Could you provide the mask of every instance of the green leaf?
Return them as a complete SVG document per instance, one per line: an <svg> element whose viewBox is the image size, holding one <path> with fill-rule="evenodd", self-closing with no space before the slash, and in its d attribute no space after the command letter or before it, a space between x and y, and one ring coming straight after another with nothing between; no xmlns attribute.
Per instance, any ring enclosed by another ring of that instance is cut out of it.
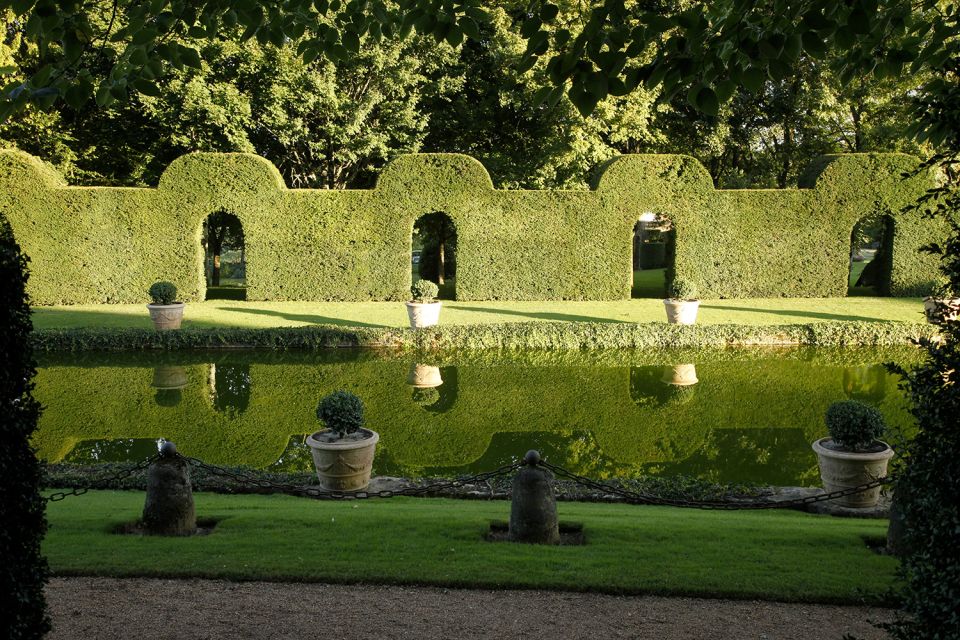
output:
<svg viewBox="0 0 960 640"><path fill-rule="evenodd" d="M531 17L524 21L519 32L523 38L528 39L540 30L542 23L540 19L536 17Z"/></svg>
<svg viewBox="0 0 960 640"><path fill-rule="evenodd" d="M742 78L742 83L745 88L752 93L756 94L762 89L767 78L767 74L765 70L752 66L743 71Z"/></svg>
<svg viewBox="0 0 960 640"><path fill-rule="evenodd" d="M460 28L466 36L474 40L481 40L481 32L476 22L470 18L464 17L459 24Z"/></svg>
<svg viewBox="0 0 960 640"><path fill-rule="evenodd" d="M723 80L717 83L714 89L720 103L724 103L732 97L737 87L737 83L732 80L729 79Z"/></svg>
<svg viewBox="0 0 960 640"><path fill-rule="evenodd" d="M199 69L202 68L202 62L199 53L195 48L181 45L179 48L180 59L182 63L190 67Z"/></svg>
<svg viewBox="0 0 960 640"><path fill-rule="evenodd" d="M808 31L802 34L803 49L812 57L819 59L823 58L827 53L828 49L821 36L816 31Z"/></svg>
<svg viewBox="0 0 960 640"><path fill-rule="evenodd" d="M534 107L541 107L548 98L555 87L547 85L539 88L535 93L533 97L533 103Z"/></svg>
<svg viewBox="0 0 960 640"><path fill-rule="evenodd" d="M711 116L716 116L719 111L719 100L717 95L714 90L707 86L702 86L695 96L694 105L702 112Z"/></svg>
<svg viewBox="0 0 960 640"><path fill-rule="evenodd" d="M559 8L556 4L546 3L540 9L539 15L541 20L545 23L552 23L559 13Z"/></svg>
<svg viewBox="0 0 960 640"><path fill-rule="evenodd" d="M597 101L601 100L607 96L609 92L609 85L607 75L598 71L590 74L585 80L584 85L587 91L595 97Z"/></svg>
<svg viewBox="0 0 960 640"><path fill-rule="evenodd" d="M158 97L162 93L159 87L153 82L143 78L139 78L134 83L134 87L138 92L148 96Z"/></svg>
<svg viewBox="0 0 960 640"><path fill-rule="evenodd" d="M568 97L577 108L582 117L589 117L593 112L599 100L590 92L572 85L568 92Z"/></svg>
<svg viewBox="0 0 960 640"><path fill-rule="evenodd" d="M19 70L17 66L2 66L0 69L0 75L4 75L13 74Z"/></svg>
<svg viewBox="0 0 960 640"><path fill-rule="evenodd" d="M360 40L358 35L351 31L344 31L341 36L343 45L345 49L355 54L360 52Z"/></svg>
<svg viewBox="0 0 960 640"><path fill-rule="evenodd" d="M93 86L89 83L78 83L70 86L66 91L64 97L67 104L74 109L78 110L84 106L93 94Z"/></svg>

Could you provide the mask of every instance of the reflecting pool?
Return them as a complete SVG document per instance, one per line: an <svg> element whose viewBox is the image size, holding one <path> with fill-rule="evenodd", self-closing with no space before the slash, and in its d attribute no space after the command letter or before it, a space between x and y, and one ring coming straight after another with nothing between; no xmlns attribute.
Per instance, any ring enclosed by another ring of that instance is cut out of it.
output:
<svg viewBox="0 0 960 640"><path fill-rule="evenodd" d="M376 475L422 476L455 475L490 470L535 447L556 464L595 478L685 474L715 481L813 485L818 482L811 442L825 434L822 417L829 403L851 397L877 406L896 430L908 434L912 423L896 376L885 371L884 361L910 365L920 358L915 348L891 349L762 348L689 351L554 353L533 352L420 355L351 351L320 353L260 352L206 352L183 354L118 353L44 356L39 365L35 394L45 407L34 442L42 459L84 464L142 459L156 450L157 439L172 439L183 453L213 463L286 471L310 471L313 465L303 437L319 428L314 411L321 396L345 388L361 396L366 406L368 426L382 434L373 469Z"/></svg>

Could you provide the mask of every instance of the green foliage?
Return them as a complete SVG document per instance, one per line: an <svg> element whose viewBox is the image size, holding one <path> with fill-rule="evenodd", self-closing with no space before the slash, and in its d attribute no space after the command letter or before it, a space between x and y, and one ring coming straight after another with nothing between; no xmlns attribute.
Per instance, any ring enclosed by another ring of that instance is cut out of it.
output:
<svg viewBox="0 0 960 640"><path fill-rule="evenodd" d="M925 173L904 181L899 175L918 164L908 156L864 154L826 158L811 175L812 188L776 191L716 190L701 164L686 156L633 155L610 162L593 191L500 191L492 188L490 177L479 163L465 156L440 154L402 156L384 169L374 190L286 190L277 169L264 159L244 154L189 154L169 165L156 189L72 188L41 162L20 152L0 152L0 205L7 211L20 244L33 260L30 294L37 304L138 302L142 291L161 274L180 284L183 301L203 299L205 290L200 228L211 211L233 212L244 226L247 300L405 300L410 286L410 236L414 221L431 211L445 211L457 230L456 297L465 300L617 299L630 297L632 228L641 213L654 210L672 218L676 228L675 276L693 282L702 297L825 297L846 295L851 231L859 218L876 210L892 217L894 230L890 290L893 295L923 295L936 283L935 258L916 251L937 237L940 225L897 213L929 186Z"/></svg>
<svg viewBox="0 0 960 640"><path fill-rule="evenodd" d="M0 522L4 523L0 541L0 600L9 603L4 614L4 637L14 639L41 638L50 628L43 591L47 575L47 564L40 552L40 543L46 531L45 502L39 494L40 466L29 441L36 429L41 406L33 395L35 370L29 338L31 330L29 300L26 292L27 276L27 259L18 246L6 219L0 215L0 281L4 282L0 296L0 350L3 354L4 365L0 370L0 475L4 488L4 497L0 502Z"/></svg>
<svg viewBox="0 0 960 640"><path fill-rule="evenodd" d="M364 426L364 405L359 397L349 391L339 390L324 397L317 406L316 413L318 419L329 429L337 434L339 438L355 433Z"/></svg>
<svg viewBox="0 0 960 640"><path fill-rule="evenodd" d="M174 284L166 281L158 281L151 285L148 292L153 304L158 305L168 305L172 304L176 301L177 289Z"/></svg>
<svg viewBox="0 0 960 640"><path fill-rule="evenodd" d="M691 282L682 278L676 278L669 284L669 297L672 299L689 301L698 299L698 291L695 285Z"/></svg>
<svg viewBox="0 0 960 640"><path fill-rule="evenodd" d="M414 283L411 288L411 292L413 301L421 303L430 303L435 300L439 292L439 288L437 284L428 280L422 279Z"/></svg>
<svg viewBox="0 0 960 640"><path fill-rule="evenodd" d="M876 408L856 400L847 400L832 404L827 410L825 416L825 422L830 436L836 444L849 451L859 451L869 449L874 442L882 437L886 430L886 424L883 416Z"/></svg>
<svg viewBox="0 0 960 640"><path fill-rule="evenodd" d="M32 334L31 339L35 349L42 352L151 350L170 351L241 346L280 350L311 350L350 347L445 349L530 349L575 350L598 348L620 349L754 345L882 346L910 344L914 340L938 336L937 328L928 324L893 322L844 322L755 326L730 324L708 325L668 325L661 322L640 324L608 323L529 322L525 323L494 323L482 325L445 325L416 330L412 329L321 326L250 329L242 328L187 328L174 332L159 332L149 329L125 328L104 329L90 328L48 329Z"/></svg>

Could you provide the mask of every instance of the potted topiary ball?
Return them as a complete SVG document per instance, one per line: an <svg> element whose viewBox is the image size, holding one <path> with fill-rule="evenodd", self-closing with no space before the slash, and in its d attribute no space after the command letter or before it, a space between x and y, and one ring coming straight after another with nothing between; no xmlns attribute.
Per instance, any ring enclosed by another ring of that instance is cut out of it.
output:
<svg viewBox="0 0 960 640"><path fill-rule="evenodd" d="M662 301L664 302L668 323L690 325L695 324L700 302L696 288L690 281L680 278L675 278L668 289L668 298Z"/></svg>
<svg viewBox="0 0 960 640"><path fill-rule="evenodd" d="M316 412L317 418L327 427L308 436L305 443L310 447L321 488L331 491L354 491L363 489L369 484L376 445L380 437L377 432L364 428L364 408L361 399L350 392L341 390L332 393L323 398L318 405Z"/></svg>
<svg viewBox="0 0 960 640"><path fill-rule="evenodd" d="M411 328L415 329L437 325L441 308L441 302L436 300L439 290L436 284L428 280L420 279L411 288L412 300L406 303Z"/></svg>
<svg viewBox="0 0 960 640"><path fill-rule="evenodd" d="M183 318L184 303L176 301L177 289L174 284L164 281L159 281L150 286L148 293L152 301L147 307L156 330L164 330L179 329Z"/></svg>
<svg viewBox="0 0 960 640"><path fill-rule="evenodd" d="M830 436L816 440L812 446L817 455L824 488L828 493L861 485L886 476L888 463L894 453L888 444L880 440L886 429L884 418L876 408L856 400L847 400L832 404L826 412L825 421ZM880 486L869 490L840 498L834 501L838 505L856 508L874 507L879 501Z"/></svg>

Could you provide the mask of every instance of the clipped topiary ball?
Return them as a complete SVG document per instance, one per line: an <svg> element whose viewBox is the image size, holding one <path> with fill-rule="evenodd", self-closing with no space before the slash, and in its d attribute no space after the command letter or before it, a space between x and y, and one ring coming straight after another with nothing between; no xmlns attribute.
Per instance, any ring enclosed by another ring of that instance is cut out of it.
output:
<svg viewBox="0 0 960 640"><path fill-rule="evenodd" d="M357 432L364 425L364 408L362 400L351 392L340 390L332 393L323 398L318 405L316 413L318 419L329 429L337 433L340 438Z"/></svg>
<svg viewBox="0 0 960 640"><path fill-rule="evenodd" d="M825 420L828 431L835 444L845 449L856 451L869 449L873 442L881 438L887 428L883 415L875 408L862 402L854 400L847 400L834 403L827 409Z"/></svg>
<svg viewBox="0 0 960 640"><path fill-rule="evenodd" d="M428 280L421 279L414 283L411 289L412 296L414 301L422 303L429 303L434 301L439 292L438 285Z"/></svg>
<svg viewBox="0 0 960 640"><path fill-rule="evenodd" d="M413 402L419 406L424 407L430 406L436 403L440 398L440 392L435 388L413 389L412 398Z"/></svg>
<svg viewBox="0 0 960 640"><path fill-rule="evenodd" d="M669 292L669 298L677 300L694 300L698 299L699 293L695 285L691 282L682 278L675 278L670 285Z"/></svg>
<svg viewBox="0 0 960 640"><path fill-rule="evenodd" d="M175 302L177 294L177 287L172 283L165 281L158 281L149 287L149 294L153 304L160 305L169 305Z"/></svg>

